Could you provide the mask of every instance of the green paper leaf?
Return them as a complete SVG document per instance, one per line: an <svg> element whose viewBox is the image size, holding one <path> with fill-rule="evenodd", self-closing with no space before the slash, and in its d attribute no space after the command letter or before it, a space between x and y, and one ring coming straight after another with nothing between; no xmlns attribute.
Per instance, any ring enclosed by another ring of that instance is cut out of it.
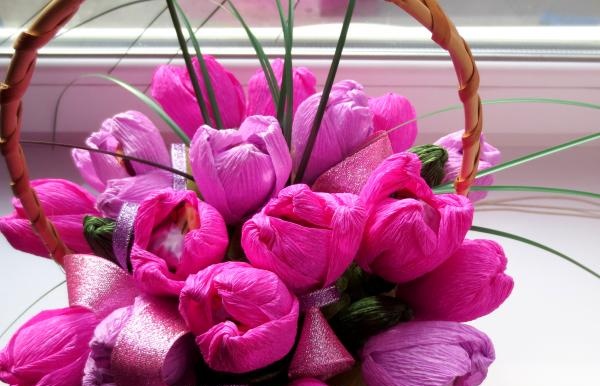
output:
<svg viewBox="0 0 600 386"><path fill-rule="evenodd" d="M173 1L179 13L182 17L183 22L188 32L189 37L191 40L194 47L208 97L215 120L216 128L220 130L224 128L220 112L208 70L197 39L189 21L184 11L176 0Z"/></svg>
<svg viewBox="0 0 600 386"><path fill-rule="evenodd" d="M340 35L327 79L323 90L322 95L312 127L296 174L293 178L293 181L301 181L303 177L315 144L320 126L326 109L329 97L335 78L343 50L355 6L356 0L349 0Z"/></svg>
<svg viewBox="0 0 600 386"><path fill-rule="evenodd" d="M121 80L111 76L103 74L87 74L80 77L94 77L107 80L116 84L132 94L156 113L174 132L185 144L189 146L190 140L183 130L174 122L158 103L131 85Z"/></svg>
<svg viewBox="0 0 600 386"><path fill-rule="evenodd" d="M560 257L565 260L575 265L591 274L596 277L600 279L600 275L594 271L580 263L574 259L558 251L538 242L531 240L527 238L506 232L494 229L472 225L471 230L472 231L490 234L522 242L533 246L553 254Z"/></svg>

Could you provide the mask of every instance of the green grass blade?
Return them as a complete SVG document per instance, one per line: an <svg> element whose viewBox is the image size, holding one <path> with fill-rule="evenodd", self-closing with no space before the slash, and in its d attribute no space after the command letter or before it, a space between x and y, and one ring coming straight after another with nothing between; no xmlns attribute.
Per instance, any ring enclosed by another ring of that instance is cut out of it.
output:
<svg viewBox="0 0 600 386"><path fill-rule="evenodd" d="M284 134L289 147L291 147L291 137L293 118L293 111L294 101L293 97L294 93L293 84L293 65L292 61L293 55L292 56L293 40L294 16L294 5L292 4L292 0L288 0L288 25L287 23L289 40L286 45L286 49L284 71L284 77L288 85L286 89L286 103L287 107L284 119Z"/></svg>
<svg viewBox="0 0 600 386"><path fill-rule="evenodd" d="M289 38L287 24L281 2L280 0L276 0L276 3L281 25L284 38L285 50L285 59L280 92L279 94L280 96L276 110L276 115L277 119L280 123L282 130L284 129L284 121L283 123L286 101L287 103L287 98L283 97L286 92L287 80L285 76L286 72L287 60L287 52Z"/></svg>
<svg viewBox="0 0 600 386"><path fill-rule="evenodd" d="M279 97L278 83L268 59L261 44L251 30L240 13L231 0L226 0L229 6L229 10L232 14L240 23L244 29L255 51L266 78L270 90L276 107L278 105Z"/></svg>
<svg viewBox="0 0 600 386"><path fill-rule="evenodd" d="M512 192L516 191L531 192L537 192L553 194L571 195L596 199L600 199L600 194L586 191L558 188L550 187L534 186L512 185L493 185L491 186L472 186L470 190L473 191L491 191ZM442 188L437 187L432 190L436 193L450 193L454 191L454 189L450 187Z"/></svg>
<svg viewBox="0 0 600 386"><path fill-rule="evenodd" d="M571 148L600 138L600 132L585 136L584 136L568 142L526 155L481 171L477 173L476 177L481 177L508 169L534 160ZM439 189L451 187L452 183L447 183L438 187Z"/></svg>
<svg viewBox="0 0 600 386"><path fill-rule="evenodd" d="M199 43L196 37L193 29L184 11L176 0L173 1L175 5L179 14L180 14L194 48L201 72L215 121L216 129L223 129L224 127L214 90L207 67L200 48Z"/></svg>
<svg viewBox="0 0 600 386"><path fill-rule="evenodd" d="M558 251L538 242L528 239L524 237L502 231L494 229L477 226L472 226L471 229L472 231L490 234L519 241L536 247L560 257L586 271L596 277L600 279L600 275L591 269L585 266L574 259Z"/></svg>
<svg viewBox="0 0 600 386"><path fill-rule="evenodd" d="M312 127L296 174L293 180L301 182L310 158L327 105L329 97L335 78L343 50L355 6L356 0L349 0L340 35L330 70L323 90L322 95Z"/></svg>
<svg viewBox="0 0 600 386"><path fill-rule="evenodd" d="M6 335L6 334L24 315L47 296L54 291L66 283L66 280L64 280L59 283L48 290L41 295L32 303L26 308L0 333L0 338Z"/></svg>
<svg viewBox="0 0 600 386"><path fill-rule="evenodd" d="M198 78L195 70L187 47L187 43L182 30L181 24L180 24L176 8L174 4L174 0L166 0L174 29L175 29L180 48L182 52L184 60L198 104L202 116L205 123L212 126L212 122L210 118L206 104L205 104L203 95L199 85Z"/></svg>
<svg viewBox="0 0 600 386"><path fill-rule="evenodd" d="M132 94L146 105L158 115L174 132L185 144L189 146L190 140L183 130L174 122L158 103L131 85L121 80L111 76L103 74L88 74L81 77L94 77L103 79L114 83L121 87Z"/></svg>

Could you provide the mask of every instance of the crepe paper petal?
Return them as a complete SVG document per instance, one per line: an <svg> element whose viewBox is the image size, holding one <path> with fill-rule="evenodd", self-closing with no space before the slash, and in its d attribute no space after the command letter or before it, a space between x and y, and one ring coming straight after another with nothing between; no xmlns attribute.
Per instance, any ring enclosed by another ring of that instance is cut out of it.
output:
<svg viewBox="0 0 600 386"><path fill-rule="evenodd" d="M387 131L395 128L405 122L412 121L398 129L390 131L388 135L395 153L405 151L413 145L418 132L415 109L411 102L405 97L395 93L388 93L380 97L369 99L369 106L373 114L373 126L376 133L380 131Z"/></svg>

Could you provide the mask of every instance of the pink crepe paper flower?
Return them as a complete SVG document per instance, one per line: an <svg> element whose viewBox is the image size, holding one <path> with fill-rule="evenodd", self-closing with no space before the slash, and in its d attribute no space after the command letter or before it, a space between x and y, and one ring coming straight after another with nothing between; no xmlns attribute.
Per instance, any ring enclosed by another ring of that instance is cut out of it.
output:
<svg viewBox="0 0 600 386"><path fill-rule="evenodd" d="M414 322L402 323L372 338L366 343L361 352L363 378L368 386L473 386L480 385L486 377L488 368L495 358L492 342L486 335L470 326L452 322L433 321L431 322Z"/></svg>
<svg viewBox="0 0 600 386"><path fill-rule="evenodd" d="M141 113L136 111L126 111L104 121L100 129L92 134L86 141L86 145L91 148L109 151L139 158L164 165L170 166L170 157L165 144L158 130L151 120ZM84 180L95 189L101 192L106 188L107 180L116 179L145 174L157 169L151 166L133 161L129 161L112 156L74 148L72 155L75 164Z"/></svg>
<svg viewBox="0 0 600 386"><path fill-rule="evenodd" d="M459 130L438 139L434 144L444 147L448 152L448 160L444 167L445 176L442 183L453 182L459 174L462 163L463 152L462 137L464 130ZM496 148L484 140L484 136L481 136L481 142L480 159L478 167L478 171L482 171L498 164L501 159L501 152ZM475 179L474 185L479 186L488 186L493 184L494 178L493 174ZM483 191L473 191L467 195L473 202L481 200L487 196L487 192Z"/></svg>
<svg viewBox="0 0 600 386"><path fill-rule="evenodd" d="M292 348L296 336L299 312L299 302L274 273L255 268L245 263L228 262L213 265L196 274L189 277L181 293L179 310L191 331L197 336L196 340L205 361L213 370L235 373L243 373L262 368L283 358Z"/></svg>
<svg viewBox="0 0 600 386"><path fill-rule="evenodd" d="M335 282L351 263L358 249L365 222L365 212L356 195L345 193L333 194L312 192L309 187L303 184L289 186L282 190L277 198L271 200L261 211L244 224L242 232L242 246L252 265L275 272L296 295L323 288Z"/></svg>
<svg viewBox="0 0 600 386"><path fill-rule="evenodd" d="M60 179L40 179L31 181L31 185L36 192L40 203L46 214L55 226L61 238L72 252L77 253L92 254L92 250L86 241L83 234L83 218L87 215L100 215L94 207L94 197L79 186L69 181ZM48 258L48 251L32 228L21 203L18 199L13 198L12 203L15 211L7 216L0 217L0 230L9 242L13 248L29 253Z"/></svg>
<svg viewBox="0 0 600 386"><path fill-rule="evenodd" d="M205 124L201 114L187 69L183 66L163 65L157 68L152 80L151 91L152 95L177 124L191 137L201 125ZM238 128L244 118L245 110L245 98L243 89L239 81L214 58L208 55L203 55L215 94L216 100L225 128ZM197 59L193 58L193 65L195 69L203 96L211 118L214 123L214 116Z"/></svg>
<svg viewBox="0 0 600 386"><path fill-rule="evenodd" d="M260 116L247 117L239 129L216 130L204 125L196 133L191 143L190 158L192 171L204 200L216 208L228 224L236 223L245 216L256 211L270 198L275 195L285 186L291 170L291 160L287 146L278 123L274 117Z"/></svg>
<svg viewBox="0 0 600 386"><path fill-rule="evenodd" d="M503 250L499 244L490 240L465 240L460 248L442 264L433 271L409 283L399 286L397 296L403 299L411 306L417 319L426 320L445 320L461 322L466 322L488 314L498 308L511 293L513 286L513 279L504 273L507 261Z"/></svg>
<svg viewBox="0 0 600 386"><path fill-rule="evenodd" d="M92 337L93 331L98 321L91 311L77 307L70 307L61 309L44 311L36 315L22 326L12 337L8 344L0 353L0 380L14 386L74 386L81 385L83 370L89 351L88 343Z"/></svg>
<svg viewBox="0 0 600 386"><path fill-rule="evenodd" d="M258 70L250 79L248 83L248 95L247 116L258 115L276 116L276 108L273 101L266 78L262 70ZM312 72L306 67L294 67L292 71L293 89L293 113L295 114L300 104L310 96L316 93L316 78ZM282 59L276 59L270 63L279 86L281 85L284 63Z"/></svg>
<svg viewBox="0 0 600 386"><path fill-rule="evenodd" d="M373 126L375 132L384 131L391 131L388 135L394 152L396 153L408 150L414 144L418 131L416 121L404 125L395 130L395 128L403 123L416 119L416 114L415 109L411 102L405 97L395 93L388 93L380 97L369 99L369 106L373 114Z"/></svg>
<svg viewBox="0 0 600 386"><path fill-rule="evenodd" d="M368 216L361 246L356 261L364 270L378 275L391 282L402 283L412 280L436 268L458 249L471 225L473 216L473 207L467 198L453 194L435 195L420 175L420 162L417 156L411 153L397 153L385 159L372 174L361 192L361 198L366 205Z"/></svg>
<svg viewBox="0 0 600 386"><path fill-rule="evenodd" d="M171 189L165 189L149 196L140 204L134 224L134 242L131 253L131 260L134 277L142 289L149 293L157 295L173 295L178 296L188 276L195 273L208 266L222 261L228 242L227 233L223 219L215 209L208 204L199 200L193 191L175 191Z"/></svg>
<svg viewBox="0 0 600 386"><path fill-rule="evenodd" d="M334 84L328 100L327 108L307 167L302 182L311 184L322 174L348 156L363 144L373 131L373 115L369 107L369 101L360 84L350 80L345 80ZM321 92L309 97L300 105L294 118L292 130L292 145L291 149L294 171L297 171L303 155L321 97Z"/></svg>
<svg viewBox="0 0 600 386"><path fill-rule="evenodd" d="M327 386L325 382L324 384L322 381L310 378L307 378L303 379L299 379L294 381L289 384L289 386Z"/></svg>
<svg viewBox="0 0 600 386"><path fill-rule="evenodd" d="M114 385L114 379L111 367L111 358L112 352L116 344L119 334L131 316L133 309L133 305L115 310L99 323L94 332L93 337L89 345L91 350L85 366L82 386L107 386Z"/></svg>

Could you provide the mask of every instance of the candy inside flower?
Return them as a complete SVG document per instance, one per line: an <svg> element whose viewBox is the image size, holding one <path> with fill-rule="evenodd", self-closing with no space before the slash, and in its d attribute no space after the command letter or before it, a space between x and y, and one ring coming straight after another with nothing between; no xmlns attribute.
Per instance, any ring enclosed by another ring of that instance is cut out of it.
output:
<svg viewBox="0 0 600 386"><path fill-rule="evenodd" d="M234 373L243 373L262 368L281 359L291 350L296 337L299 309L299 302L274 273L255 268L245 263L229 262L213 265L188 278L181 293L179 309L188 326L196 336L196 340L206 364L215 370Z"/></svg>
<svg viewBox="0 0 600 386"><path fill-rule="evenodd" d="M150 196L141 203L134 225L134 243L131 254L131 259L135 278L145 291L155 294L167 294L178 295L187 276L222 260L228 241L224 221L217 211L209 205L199 200L193 191L175 191L167 189Z"/></svg>

